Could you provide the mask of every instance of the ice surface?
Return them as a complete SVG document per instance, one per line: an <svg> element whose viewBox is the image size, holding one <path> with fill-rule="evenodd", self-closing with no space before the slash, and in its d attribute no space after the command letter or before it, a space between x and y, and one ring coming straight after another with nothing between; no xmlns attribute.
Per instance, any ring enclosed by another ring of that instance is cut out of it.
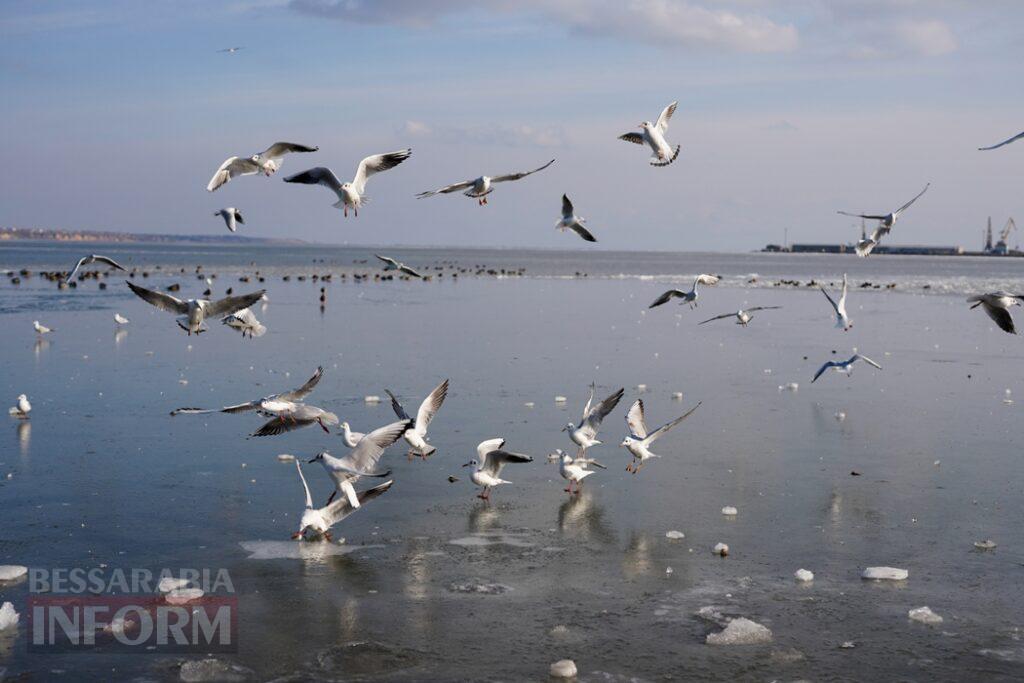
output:
<svg viewBox="0 0 1024 683"><path fill-rule="evenodd" d="M17 626L19 618L19 614L15 610L13 604L10 602L4 602L0 608L0 631L2 631Z"/></svg>
<svg viewBox="0 0 1024 683"><path fill-rule="evenodd" d="M922 607L909 610L908 617L912 620L931 625L939 624L943 622L943 617L935 613L927 606Z"/></svg>
<svg viewBox="0 0 1024 683"><path fill-rule="evenodd" d="M683 532L676 530L671 530L666 532L665 536L670 539L677 540L685 538L685 534Z"/></svg>
<svg viewBox="0 0 1024 683"><path fill-rule="evenodd" d="M253 680L254 672L247 668L217 659L209 658L207 659L189 661L182 664L179 674L180 680L187 683L233 683Z"/></svg>
<svg viewBox="0 0 1024 683"><path fill-rule="evenodd" d="M505 545L515 547L532 547L534 543L531 543L518 536L498 531L493 532L483 532L450 540L449 544L467 547L482 547L498 545Z"/></svg>
<svg viewBox="0 0 1024 683"><path fill-rule="evenodd" d="M868 580L890 580L895 581L906 580L910 573L904 569L888 567L867 567L862 574L862 578Z"/></svg>
<svg viewBox="0 0 1024 683"><path fill-rule="evenodd" d="M28 572L27 567L20 565L0 565L0 581L13 581L21 578Z"/></svg>
<svg viewBox="0 0 1024 683"><path fill-rule="evenodd" d="M771 642L773 637L769 628L743 617L731 620L722 632L710 634L705 638L708 645L746 645L761 644Z"/></svg>
<svg viewBox="0 0 1024 683"><path fill-rule="evenodd" d="M550 665L549 672L549 676L557 678L574 678L577 674L577 668L573 660L564 659L555 662Z"/></svg>
<svg viewBox="0 0 1024 683"><path fill-rule="evenodd" d="M795 579L800 582L809 582L814 580L814 575L811 571L801 568L796 571L794 575Z"/></svg>
<svg viewBox="0 0 1024 683"><path fill-rule="evenodd" d="M324 542L278 541L257 541L240 542L240 546L251 555L245 559L256 560L285 559L297 559L312 560L323 559L328 557L345 555L358 551L385 547L381 545L345 545L336 543Z"/></svg>

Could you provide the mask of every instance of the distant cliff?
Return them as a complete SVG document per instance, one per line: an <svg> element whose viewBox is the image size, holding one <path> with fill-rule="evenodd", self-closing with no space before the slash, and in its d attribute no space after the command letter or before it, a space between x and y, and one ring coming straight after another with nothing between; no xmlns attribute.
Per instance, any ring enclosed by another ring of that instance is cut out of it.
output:
<svg viewBox="0 0 1024 683"><path fill-rule="evenodd" d="M0 228L0 241L9 240L38 240L72 242L154 243L204 243L209 244L224 243L273 244L305 244L302 240L291 239L259 238L230 234L156 234L48 229L22 228Z"/></svg>

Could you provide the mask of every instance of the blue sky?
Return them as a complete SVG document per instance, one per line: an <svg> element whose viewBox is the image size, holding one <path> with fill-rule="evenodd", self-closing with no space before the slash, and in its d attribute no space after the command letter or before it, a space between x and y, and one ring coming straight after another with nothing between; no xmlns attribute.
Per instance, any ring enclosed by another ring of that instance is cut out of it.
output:
<svg viewBox="0 0 1024 683"><path fill-rule="evenodd" d="M883 212L902 204L930 181L933 187L896 227L892 242L977 245L987 215L998 225L1023 209L1024 142L985 154L974 150L1024 130L1020 65L1024 60L1024 2L940 0L495 0L487 3L341 0L34 2L0 2L0 112L5 162L0 169L0 226L218 234L224 226L210 214L224 206L238 206L246 217L245 233L334 243L562 247L588 247L552 229L565 191L605 248L750 250L781 239L786 227L793 241L847 241L860 230L836 209ZM321 164L348 178L362 156L412 146L410 161L369 181L370 202L357 219L344 220L324 188L285 185L282 177ZM241 177L211 195L204 186L226 156L254 154L277 139L320 146L318 154L289 156L275 178ZM673 100L680 101L668 138L684 146L678 162L665 169L650 168L643 149L615 140ZM416 200L414 193L476 176L533 168L553 157L557 163L539 175L498 188L485 209L460 194ZM216 50L237 44L246 48L231 56Z"/></svg>

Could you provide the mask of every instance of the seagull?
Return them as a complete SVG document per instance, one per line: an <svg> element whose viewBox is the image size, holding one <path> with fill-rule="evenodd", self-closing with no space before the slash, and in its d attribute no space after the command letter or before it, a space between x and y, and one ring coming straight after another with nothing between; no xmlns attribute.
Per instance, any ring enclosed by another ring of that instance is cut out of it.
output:
<svg viewBox="0 0 1024 683"><path fill-rule="evenodd" d="M481 176L473 180L468 180L456 183L435 190L418 193L417 198L424 198L439 194L446 194L466 189L465 196L478 199L478 205L484 205L488 204L486 196L494 190L493 185L495 183L519 180L527 176L545 169L555 162L555 158L535 169L524 172L517 172L496 176Z"/></svg>
<svg viewBox="0 0 1024 683"><path fill-rule="evenodd" d="M410 446L409 457L418 454L424 459L433 454L437 449L427 443L425 438L429 424L437 413L446 398L450 381L446 379L433 390L424 400L419 407L415 421L412 421L401 404L390 390L385 390L392 402L392 407L397 417L412 423L403 435L406 441Z"/></svg>
<svg viewBox="0 0 1024 683"><path fill-rule="evenodd" d="M669 302L673 298L680 298L684 300L680 303L686 303L690 304L691 309L697 306L697 300L699 295L697 289L697 284L708 285L714 285L721 279L717 276L705 274L699 274L695 279L694 283L690 291L686 292L676 289L670 289L657 298L648 308L653 308Z"/></svg>
<svg viewBox="0 0 1024 683"><path fill-rule="evenodd" d="M124 325L129 324L130 320L119 313L115 313L114 316L115 323L119 325Z"/></svg>
<svg viewBox="0 0 1024 683"><path fill-rule="evenodd" d="M397 151L369 156L363 159L358 165L354 179L350 182L342 183L330 169L325 167L315 167L285 178L285 182L324 186L334 192L338 200L332 207L343 209L343 215L347 218L349 206L353 208L354 214L358 218L358 209L369 200L364 194L367 180L372 175L395 167L410 157L412 149L405 149Z"/></svg>
<svg viewBox="0 0 1024 683"><path fill-rule="evenodd" d="M76 264L74 268L71 272L64 280L65 283L69 283L82 266L97 262L105 263L111 267L123 271L128 270L112 259L101 255L93 254L81 258Z"/></svg>
<svg viewBox="0 0 1024 683"><path fill-rule="evenodd" d="M987 315L1004 331L1011 334L1016 334L1015 324L1009 311L1011 306L1019 306L1024 299L1024 295L1013 294L1003 291L970 296L967 301L972 304L971 309L982 306Z"/></svg>
<svg viewBox="0 0 1024 683"><path fill-rule="evenodd" d="M329 531L331 527L343 520L355 511L347 496L321 508L314 509L308 485L302 473L300 462L296 460L296 465L305 493L305 508L302 515L298 531L291 535L293 539L310 541L333 540ZM392 486L394 482L390 480L380 485L357 494L357 499L361 506L384 493Z"/></svg>
<svg viewBox="0 0 1024 683"><path fill-rule="evenodd" d="M221 216L230 232L237 232L237 224L244 224L244 220L239 210L233 207L227 207L214 212L213 216Z"/></svg>
<svg viewBox="0 0 1024 683"><path fill-rule="evenodd" d="M559 471L561 476L569 482L567 488L563 489L568 493L574 493L572 489L573 482L577 485L575 493L580 494L581 484L582 480L595 472L587 468L592 465L606 470L605 466L589 458L580 457L574 458L568 454L561 451L561 448L555 451L559 458Z"/></svg>
<svg viewBox="0 0 1024 683"><path fill-rule="evenodd" d="M650 165L661 167L669 165L675 161L678 156L681 146L677 144L674 150L664 137L669 122L677 107L678 102L672 102L661 113L656 123L645 121L640 124L641 133L632 132L619 136L619 139L639 145L648 145L653 150L653 155L650 161Z"/></svg>
<svg viewBox="0 0 1024 683"><path fill-rule="evenodd" d="M181 414L239 413L253 411L269 414L276 413L294 406L300 405L299 402L311 393L321 380L324 371L322 365L315 372L303 385L298 388L284 392L273 394L247 402L215 409L207 409L188 407L175 409L169 414L173 416Z"/></svg>
<svg viewBox="0 0 1024 683"><path fill-rule="evenodd" d="M597 242L596 238L584 227L585 218L575 215L574 208L567 195L563 194L562 201L562 219L556 223L555 227L563 232L567 230L572 230L581 237L584 241L591 242Z"/></svg>
<svg viewBox="0 0 1024 683"><path fill-rule="evenodd" d="M877 227L870 238L859 241L856 248L858 256L866 257L880 241L881 237L889 233L892 227L901 214L928 190L930 183L928 183L921 192L912 199L894 211L884 215L858 214L841 211L836 212L842 215L880 221Z"/></svg>
<svg viewBox="0 0 1024 683"><path fill-rule="evenodd" d="M824 287L819 287L835 311L836 319L836 323L835 327L848 331L852 328L852 323L846 311L846 302L848 291L848 283L847 274L844 273L841 293L838 303L831 297Z"/></svg>
<svg viewBox="0 0 1024 683"><path fill-rule="evenodd" d="M256 174L262 172L268 177L280 168L285 154L294 152L309 153L318 151L318 147L313 147L287 142L276 142L265 150L246 158L235 156L230 157L222 163L213 176L207 186L208 191L213 192L234 178L240 176Z"/></svg>
<svg viewBox="0 0 1024 683"><path fill-rule="evenodd" d="M578 446L578 456L582 456L588 448L603 443L596 438L603 420L616 406L624 394L625 389L621 388L607 397L595 406L593 405L594 391L595 387L592 383L590 396L583 410L580 426L578 428L571 421L561 430L568 432L571 440Z"/></svg>
<svg viewBox="0 0 1024 683"><path fill-rule="evenodd" d="M326 433L330 433L329 425L335 425L339 423L337 415L321 408L303 403L292 403L279 407L273 406L269 408L266 402L261 407L262 412L276 415L250 435L254 437L277 435L315 424L319 425Z"/></svg>
<svg viewBox="0 0 1024 683"><path fill-rule="evenodd" d="M221 319L222 323L232 328L241 332L243 339L247 336L251 339L262 336L266 333L267 329L256 317L250 308L244 308L234 313L226 316Z"/></svg>
<svg viewBox="0 0 1024 683"><path fill-rule="evenodd" d="M844 361L831 361L827 362L821 366L812 379L812 383L818 379L824 372L830 368L834 368L838 372L846 374L848 377L852 372L852 366L857 360L861 360L878 369L883 369L880 365L869 358L856 352L852 357Z"/></svg>
<svg viewBox="0 0 1024 683"><path fill-rule="evenodd" d="M772 310L782 308L779 306L775 306L759 307L761 306L745 309L741 309L734 313L726 313L703 321L699 323L700 325L717 320L736 317L736 323L745 327L749 323L753 316L749 314L755 311L766 310Z"/></svg>
<svg viewBox="0 0 1024 683"><path fill-rule="evenodd" d="M342 427L343 431L342 437L345 444L350 448L354 448L357 446L361 439L365 437L365 433L355 432L351 431L348 421L343 421L340 426Z"/></svg>
<svg viewBox="0 0 1024 683"><path fill-rule="evenodd" d="M244 46L236 46L218 50L217 52L222 53L227 53L232 54L240 50L244 49Z"/></svg>
<svg viewBox="0 0 1024 683"><path fill-rule="evenodd" d="M661 456L650 452L649 447L658 439L692 414L701 405L701 401L687 412L678 418L649 433L645 421L643 399L638 399L631 407L625 417L629 432L620 445L628 450L633 458L625 470L637 474L647 459Z"/></svg>
<svg viewBox="0 0 1024 683"><path fill-rule="evenodd" d="M53 331L52 328L47 327L43 325L37 320L33 321L33 326L36 332L41 336L49 333Z"/></svg>
<svg viewBox="0 0 1024 683"><path fill-rule="evenodd" d="M992 146L978 148L979 151L984 151L993 150L1009 144L1014 142L1017 140L1024 138L1024 131L1012 137Z"/></svg>
<svg viewBox="0 0 1024 683"><path fill-rule="evenodd" d="M392 258L374 254L376 258L385 263L384 271L390 271L397 270L413 277L422 278L422 275L413 269L398 261Z"/></svg>
<svg viewBox="0 0 1024 683"><path fill-rule="evenodd" d="M307 462L319 462L335 483L335 490L327 500L328 506L339 491L343 492L353 508L359 508L360 504L353 485L361 476L383 478L389 476L390 471L378 472L374 471L384 451L399 439L409 424L405 420L384 426L366 435L352 451L339 459L324 450Z"/></svg>
<svg viewBox="0 0 1024 683"><path fill-rule="evenodd" d="M25 394L20 394L17 398L17 402L15 406L9 408L9 415L25 420L29 419L29 413L32 409L30 402Z"/></svg>
<svg viewBox="0 0 1024 683"><path fill-rule="evenodd" d="M524 463L534 461L531 456L506 451L502 450L506 441L501 438L495 438L480 443L477 447L478 459L471 460L461 467L473 466L474 470L470 477L473 483L483 487L481 492L476 496L484 500L489 500L491 487L512 482L500 478L501 471L507 463Z"/></svg>
<svg viewBox="0 0 1024 683"><path fill-rule="evenodd" d="M204 299L191 299L184 301L167 294L147 289L126 281L129 288L138 296L148 303L164 311L180 314L177 320L178 325L190 335L207 331L202 322L208 316L225 316L249 307L259 301L265 290L239 296L229 296L216 301Z"/></svg>

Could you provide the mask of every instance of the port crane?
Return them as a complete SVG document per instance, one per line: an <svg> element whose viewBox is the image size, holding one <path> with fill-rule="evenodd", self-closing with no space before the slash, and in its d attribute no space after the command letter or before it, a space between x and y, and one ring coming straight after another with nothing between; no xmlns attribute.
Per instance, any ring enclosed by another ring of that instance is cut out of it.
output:
<svg viewBox="0 0 1024 683"><path fill-rule="evenodd" d="M1010 250L1008 241L1011 233L1016 229L1014 218L1010 217L1000 232L998 241L993 246L993 234L991 218L989 216L987 228L985 232L985 242L984 253L1007 255Z"/></svg>

